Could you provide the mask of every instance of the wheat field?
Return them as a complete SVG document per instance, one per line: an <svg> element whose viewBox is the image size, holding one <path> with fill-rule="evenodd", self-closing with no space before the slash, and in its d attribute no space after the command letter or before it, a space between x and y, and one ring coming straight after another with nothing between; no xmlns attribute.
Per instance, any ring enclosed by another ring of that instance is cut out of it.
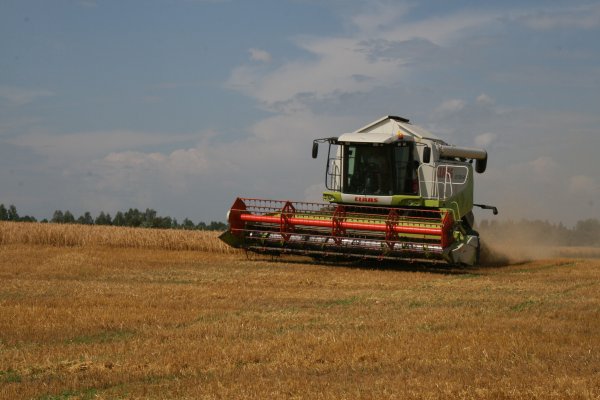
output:
<svg viewBox="0 0 600 400"><path fill-rule="evenodd" d="M121 248L179 250L203 251L214 253L231 253L235 251L218 239L219 232L209 231L135 228L129 227L80 225L76 224L61 224L6 222L0 221L0 244L19 244L42 245L62 247L91 247L95 246Z"/></svg>
<svg viewBox="0 0 600 400"><path fill-rule="evenodd" d="M301 258L247 258L244 253L223 251L206 245L199 250L168 250L157 245L158 238L130 241L131 247L123 246L123 239L38 241L30 231L24 244L15 239L16 225L0 225L0 397L4 399L340 399L600 399L600 259L547 259L468 269L410 264L317 264ZM156 234L150 230L138 232L117 228L96 231L117 236ZM77 226L62 227L64 237L86 236Z"/></svg>

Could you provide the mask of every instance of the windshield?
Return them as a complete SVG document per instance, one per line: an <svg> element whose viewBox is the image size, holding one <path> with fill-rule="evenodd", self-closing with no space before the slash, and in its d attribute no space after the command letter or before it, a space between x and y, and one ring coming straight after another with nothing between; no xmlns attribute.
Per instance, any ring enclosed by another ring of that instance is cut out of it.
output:
<svg viewBox="0 0 600 400"><path fill-rule="evenodd" d="M352 144L344 146L345 150L344 156L345 160L344 189L345 193L388 196L386 195L403 194L414 195L418 193L418 184L416 170L417 166L413 157L413 147L411 143L401 142L393 145Z"/></svg>

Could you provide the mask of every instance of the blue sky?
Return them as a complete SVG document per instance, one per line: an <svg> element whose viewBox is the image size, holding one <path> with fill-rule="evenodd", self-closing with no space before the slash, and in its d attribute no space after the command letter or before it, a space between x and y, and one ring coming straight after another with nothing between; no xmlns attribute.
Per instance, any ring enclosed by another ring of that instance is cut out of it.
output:
<svg viewBox="0 0 600 400"><path fill-rule="evenodd" d="M170 0L129 1L59 0L54 1L2 0L0 4L0 203L16 205L21 213L47 218L58 208L76 213L152 208L180 219L221 220L236 196L318 200L323 186L324 161L309 158L312 138L340 135L387 114L403 115L456 145L485 147L491 155L487 173L476 177L476 201L498 205L502 218L538 218L572 225L576 220L600 216L600 165L596 154L600 146L600 4L590 1L524 1L486 2L307 0L284 1Z"/></svg>

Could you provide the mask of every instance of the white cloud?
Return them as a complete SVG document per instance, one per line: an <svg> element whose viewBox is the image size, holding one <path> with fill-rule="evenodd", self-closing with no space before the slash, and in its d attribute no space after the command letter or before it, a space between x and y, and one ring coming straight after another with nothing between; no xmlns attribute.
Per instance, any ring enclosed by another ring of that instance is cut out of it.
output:
<svg viewBox="0 0 600 400"><path fill-rule="evenodd" d="M26 116L22 117L18 117L6 118L0 120L0 136L12 136L16 132L20 132L28 129L32 126L39 125L41 121L39 117L31 116Z"/></svg>
<svg viewBox="0 0 600 400"><path fill-rule="evenodd" d="M553 158L546 156L541 156L528 163L533 169L534 172L540 175L552 174L558 168L558 164L554 160Z"/></svg>
<svg viewBox="0 0 600 400"><path fill-rule="evenodd" d="M529 171L522 171L522 177L528 178L533 186L540 183L553 185L551 187L558 189L560 182L564 182L565 178L565 169L560 167L558 163L551 157L547 156L540 156L526 164L524 168L529 168Z"/></svg>
<svg viewBox="0 0 600 400"><path fill-rule="evenodd" d="M487 148L496 138L496 134L490 132L486 132L475 137L475 145L479 147Z"/></svg>
<svg viewBox="0 0 600 400"><path fill-rule="evenodd" d="M581 175L572 176L569 180L569 191L573 194L577 196L595 196L599 194L599 188L594 178L589 176Z"/></svg>
<svg viewBox="0 0 600 400"><path fill-rule="evenodd" d="M384 32L382 36L390 40L406 40L412 38L422 38L438 45L446 45L460 39L470 29L480 28L485 25L491 25L496 19L496 14L479 13L468 11L462 11L454 14L450 14L442 16L433 17L419 21L404 23L400 22L392 27L389 32Z"/></svg>
<svg viewBox="0 0 600 400"><path fill-rule="evenodd" d="M151 168L155 165L162 163L169 158L159 153L145 153L133 151L126 151L122 152L113 152L107 155L104 159L106 163L128 169L133 168L142 168L146 169Z"/></svg>
<svg viewBox="0 0 600 400"><path fill-rule="evenodd" d="M112 130L110 131L82 132L66 134L53 134L44 132L25 134L9 140L10 143L32 149L39 154L43 154L58 160L77 159L83 159L93 157L102 157L111 152L157 145L195 140L199 140L213 133L209 132L201 134L157 134L124 130Z"/></svg>
<svg viewBox="0 0 600 400"><path fill-rule="evenodd" d="M321 117L304 113L292 116L277 116L265 119L253 126L249 137L226 143L207 139L196 147L175 150L169 153L130 151L113 152L95 162L92 169L96 177L95 190L125 190L132 185L140 186L146 181L157 187L172 187L175 192L186 193L198 186L197 179L205 183L201 185L206 190L227 186L232 202L235 196L266 196L299 198L304 195L304 189L323 177L324 161L310 159L310 145L313 138L328 136L338 132L346 119L338 117Z"/></svg>
<svg viewBox="0 0 600 400"><path fill-rule="evenodd" d="M302 96L307 96L314 99L322 99L336 93L346 93L366 91L370 90L374 85L383 84L386 80L402 73L401 69L395 61L385 61L371 62L365 53L357 51L358 44L355 40L335 39L311 40L306 39L300 43L301 47L315 55L318 60L310 61L292 61L273 71L267 72L251 67L245 66L239 67L234 70L228 84L234 88L243 88L244 93L256 98L267 106L281 110L287 111L291 109L302 108ZM374 79L356 79L357 75L378 77Z"/></svg>
<svg viewBox="0 0 600 400"><path fill-rule="evenodd" d="M350 17L350 22L363 34L367 33L376 35L383 30L388 30L412 8L408 4L388 3L377 1L371 1L368 6L369 10L367 11L360 12Z"/></svg>
<svg viewBox="0 0 600 400"><path fill-rule="evenodd" d="M190 176L205 176L219 172L219 167L224 164L221 159L209 157L210 149L200 147L196 148L179 149L167 154L155 152L147 153L136 151L112 152L102 159L94 162L94 168L96 173L100 172L99 188L110 188L114 190L124 190L133 182L145 182L152 178L156 184L165 188L171 186L182 192L186 192Z"/></svg>
<svg viewBox="0 0 600 400"><path fill-rule="evenodd" d="M251 48L248 50L250 54L250 58L252 61L256 61L268 63L271 61L271 57L270 53L264 50L259 49L255 48Z"/></svg>
<svg viewBox="0 0 600 400"><path fill-rule="evenodd" d="M185 2L192 3L204 4L205 3L209 4L212 3L227 3L231 1L232 0L185 0Z"/></svg>
<svg viewBox="0 0 600 400"><path fill-rule="evenodd" d="M45 97L53 96L55 94L52 92L47 90L33 89L27 89L18 87L10 86L0 86L0 97L6 100L10 105L17 106L22 106L31 103L36 100Z"/></svg>
<svg viewBox="0 0 600 400"><path fill-rule="evenodd" d="M311 58L292 60L275 69L264 69L249 65L242 65L233 70L226 85L255 98L268 108L288 112L292 110L304 109L311 101L321 100L342 95L346 93L366 93L378 87L388 87L397 85L409 76L411 69L407 66L414 59L414 52L373 55L372 42L377 41L388 43L383 49L395 49L397 44L408 43L429 48L456 40L466 30L482 26L494 19L492 15L464 12L442 17L437 17L419 21L402 21L407 8L403 6L378 5L365 13L350 18L350 23L357 29L352 35L333 37L303 37L295 39L297 46L309 54ZM355 79L361 77L368 79Z"/></svg>
<svg viewBox="0 0 600 400"><path fill-rule="evenodd" d="M458 99L451 99L445 101L433 111L437 114L444 115L453 114L463 110L466 105L465 101Z"/></svg>
<svg viewBox="0 0 600 400"><path fill-rule="evenodd" d="M476 98L476 103L481 106L491 106L495 104L495 101L491 97L486 94L483 93Z"/></svg>
<svg viewBox="0 0 600 400"><path fill-rule="evenodd" d="M596 4L589 4L591 5L575 6L562 9L546 10L540 10L526 14L518 18L523 23L530 28L538 30L565 29L596 29L600 27L600 5Z"/></svg>
<svg viewBox="0 0 600 400"><path fill-rule="evenodd" d="M149 96L144 96L141 98L144 103L153 104L160 103L162 99L161 98L160 96L148 95Z"/></svg>
<svg viewBox="0 0 600 400"><path fill-rule="evenodd" d="M95 8L98 6L97 1L93 0L81 0L77 3L80 5L87 8Z"/></svg>
<svg viewBox="0 0 600 400"><path fill-rule="evenodd" d="M142 207L147 207L164 197L174 199L207 189L205 179L209 179L218 172L216 166L209 165L208 149L199 148L181 149L168 153L131 151L113 152L100 159L79 166L82 171L75 171L71 165L67 172L75 176L83 174L83 179L87 187L87 193L106 195L111 194L118 194L124 202Z"/></svg>

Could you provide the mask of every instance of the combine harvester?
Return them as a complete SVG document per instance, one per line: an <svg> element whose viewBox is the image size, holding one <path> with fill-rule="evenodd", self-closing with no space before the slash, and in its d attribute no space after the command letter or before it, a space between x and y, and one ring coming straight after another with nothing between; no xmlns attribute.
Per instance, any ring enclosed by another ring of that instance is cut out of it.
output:
<svg viewBox="0 0 600 400"><path fill-rule="evenodd" d="M313 140L312 158L317 158L319 143L329 143L325 182L327 190L323 194L324 203L237 198L228 213L229 230L220 236L221 240L234 247L265 254L301 254L319 258L349 259L366 258L418 261L442 261L456 265L475 265L479 262L480 246L479 234L474 230L473 205L498 213L496 207L473 203L473 160L475 172L484 173L487 162L487 152L482 149L451 146L424 129L410 123L408 119L388 115L356 131L339 136Z"/></svg>

